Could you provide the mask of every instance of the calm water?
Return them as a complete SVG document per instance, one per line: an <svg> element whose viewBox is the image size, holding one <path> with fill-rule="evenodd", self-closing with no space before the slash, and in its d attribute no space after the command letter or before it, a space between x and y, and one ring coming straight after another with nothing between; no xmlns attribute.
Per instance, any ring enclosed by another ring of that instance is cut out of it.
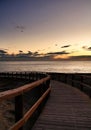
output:
<svg viewBox="0 0 91 130"><path fill-rule="evenodd" d="M73 73L73 72L80 73L80 72L85 73L91 73L91 61L22 61L24 62L17 61L13 62L9 61L10 62L0 62L0 72L5 71L33 71L48 72L61 72L59 73L63 72L68 73L68 72Z"/></svg>

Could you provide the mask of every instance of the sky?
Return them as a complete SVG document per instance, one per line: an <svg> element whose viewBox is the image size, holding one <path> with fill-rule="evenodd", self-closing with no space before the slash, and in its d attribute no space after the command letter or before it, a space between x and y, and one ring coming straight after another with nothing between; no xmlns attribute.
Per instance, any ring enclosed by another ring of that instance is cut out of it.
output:
<svg viewBox="0 0 91 130"><path fill-rule="evenodd" d="M85 56L91 56L91 0L0 0L0 55L1 53L5 54L8 53L9 55L14 54L27 54L30 52L35 56L47 56L51 55L54 59L68 59L68 58L73 56L75 57L80 56L78 57Z"/></svg>

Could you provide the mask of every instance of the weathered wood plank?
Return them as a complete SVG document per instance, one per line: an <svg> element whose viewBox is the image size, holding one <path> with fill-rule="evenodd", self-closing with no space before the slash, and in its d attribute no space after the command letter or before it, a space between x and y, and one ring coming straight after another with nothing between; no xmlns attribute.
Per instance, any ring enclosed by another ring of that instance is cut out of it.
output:
<svg viewBox="0 0 91 130"><path fill-rule="evenodd" d="M45 107L40 116L33 127L32 130L90 130L91 128L91 102L88 96L83 93L77 89L69 85L63 84L65 83L60 83L56 81L52 81L51 83L52 85L52 89L50 97Z"/></svg>

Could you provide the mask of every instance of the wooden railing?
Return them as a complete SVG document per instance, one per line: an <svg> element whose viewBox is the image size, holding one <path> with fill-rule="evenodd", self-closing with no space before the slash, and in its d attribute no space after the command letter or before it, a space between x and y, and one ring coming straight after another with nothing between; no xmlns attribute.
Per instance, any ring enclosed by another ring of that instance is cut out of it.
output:
<svg viewBox="0 0 91 130"><path fill-rule="evenodd" d="M25 79L34 80L32 81L36 80L35 81L39 79L44 78L46 75L46 73L40 72L42 73L38 72L40 73L36 72L1 72L0 75L1 78L4 78L2 77L7 78L11 78L15 79L13 78L17 79L15 78L20 79Z"/></svg>
<svg viewBox="0 0 91 130"><path fill-rule="evenodd" d="M30 130L33 125L33 124L37 118L39 114L43 108L44 105L49 96L51 90L50 83L50 76L51 74L52 79L60 81L71 85L78 88L82 91L86 93L91 97L91 74L76 74L56 73L49 73L49 74L49 75L45 74L46 73L40 73L26 72L22 73L16 72L11 73L7 72L8 73L0 73L0 78L3 79L15 79L23 81L24 80L28 80L28 82L31 82L25 85L21 86L17 88L11 89L0 93L0 100L1 102L5 100L14 98L15 100L15 124L12 126L11 126L10 130L24 130L22 129L28 130L28 129ZM24 110L26 106L26 104L30 104L29 105L27 109L28 110Z"/></svg>
<svg viewBox="0 0 91 130"><path fill-rule="evenodd" d="M82 73L76 74L78 73L72 73L74 74L70 73L69 74L67 73L48 73L50 74L52 79L60 81L71 85L78 88L82 91L89 95L90 98L91 96L91 73L85 74L87 73Z"/></svg>
<svg viewBox="0 0 91 130"><path fill-rule="evenodd" d="M35 74L31 73L21 73L23 74L19 73L20 74L16 73L2 73L1 72L0 77L5 78L5 77L10 78L20 78L22 79L23 78L36 80L34 79L40 79L38 80L33 82L25 85L18 88L13 89L5 91L0 93L0 102L4 100L11 99L11 98L15 98L15 121L16 123L9 129L12 130L23 130L24 127L23 127L25 124L25 129L28 129L30 130L35 120L36 120L46 101L49 96L51 90L50 83L50 76L47 75L42 73L43 74L39 74L35 76ZM29 94L32 98L31 101L33 102L31 103L30 107L27 112L24 113L24 94L28 96L27 100L31 100L29 99ZM27 125L26 124L29 119L30 121L30 126L29 126L30 128L27 128ZM34 77L31 78L31 75L36 77L32 78ZM33 114L33 118L32 116Z"/></svg>

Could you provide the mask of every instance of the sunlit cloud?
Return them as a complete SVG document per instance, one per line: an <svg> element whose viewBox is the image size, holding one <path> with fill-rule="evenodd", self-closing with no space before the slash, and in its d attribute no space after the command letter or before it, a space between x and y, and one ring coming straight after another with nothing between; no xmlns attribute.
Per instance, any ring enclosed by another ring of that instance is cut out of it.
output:
<svg viewBox="0 0 91 130"><path fill-rule="evenodd" d="M62 55L57 55L53 57L56 61L57 60L64 59L64 60L69 59L69 56L64 54Z"/></svg>

